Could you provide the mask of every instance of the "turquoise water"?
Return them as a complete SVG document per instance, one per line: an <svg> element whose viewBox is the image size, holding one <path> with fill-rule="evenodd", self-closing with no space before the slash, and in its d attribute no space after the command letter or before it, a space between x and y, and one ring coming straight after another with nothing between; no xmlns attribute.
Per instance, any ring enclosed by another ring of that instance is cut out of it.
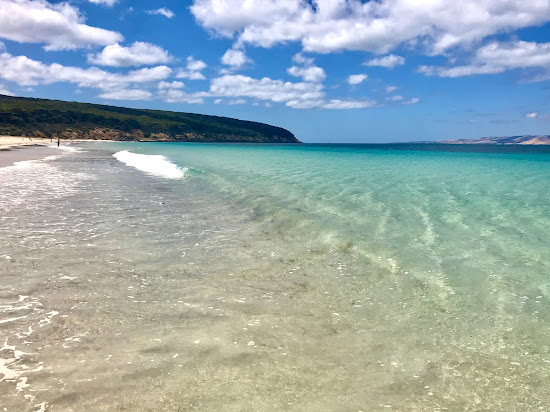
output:
<svg viewBox="0 0 550 412"><path fill-rule="evenodd" d="M526 289L549 281L550 250L548 246L550 223L550 154L459 153L442 151L382 150L359 146L271 146L168 144L135 144L123 149L146 154L162 154L181 167L190 168L186 178L198 180L239 208L250 211L253 218L267 222L286 235L302 237L303 242L318 242L337 247L351 243L353 249L369 259L394 259L390 266L400 265L412 272L437 273L438 280L452 288L455 283L471 282L475 289L490 278L514 282L526 281Z"/></svg>
<svg viewBox="0 0 550 412"><path fill-rule="evenodd" d="M363 146L97 143L78 145L82 150L24 167L0 169L0 207L3 225L0 240L0 331L5 341L0 366L13 379L0 382L9 410L89 410L209 410L374 411L550 410L550 345L550 152L544 148L414 145Z"/></svg>

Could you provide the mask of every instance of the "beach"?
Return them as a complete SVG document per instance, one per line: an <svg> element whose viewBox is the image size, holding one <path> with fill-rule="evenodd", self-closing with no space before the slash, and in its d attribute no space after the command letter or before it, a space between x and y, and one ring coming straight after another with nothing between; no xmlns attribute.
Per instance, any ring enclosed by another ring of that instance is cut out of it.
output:
<svg viewBox="0 0 550 412"><path fill-rule="evenodd" d="M12 165L17 162L19 162L44 159L49 156L53 156L60 153L56 146L57 140L46 138L32 138L20 136L0 136L0 167L4 167ZM61 145L61 149L69 147L75 143L93 142L93 140L62 140Z"/></svg>
<svg viewBox="0 0 550 412"><path fill-rule="evenodd" d="M231 145L112 143L82 143L46 159L0 168L0 333L0 391L6 411L114 411L287 410L291 411L444 410L510 410L546 410L550 402L544 383L550 378L550 298L547 278L548 154L426 152L314 145Z"/></svg>

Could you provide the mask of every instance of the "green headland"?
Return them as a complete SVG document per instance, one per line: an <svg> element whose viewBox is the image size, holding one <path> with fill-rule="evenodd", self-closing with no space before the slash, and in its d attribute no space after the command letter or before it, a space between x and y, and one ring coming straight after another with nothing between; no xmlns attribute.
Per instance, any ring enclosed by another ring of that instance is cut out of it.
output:
<svg viewBox="0 0 550 412"><path fill-rule="evenodd" d="M135 141L212 142L284 143L300 143L289 130L267 124L224 117L178 112L127 108L104 105L31 98L15 97L0 95L0 135L39 137L49 137L67 139L85 139Z"/></svg>

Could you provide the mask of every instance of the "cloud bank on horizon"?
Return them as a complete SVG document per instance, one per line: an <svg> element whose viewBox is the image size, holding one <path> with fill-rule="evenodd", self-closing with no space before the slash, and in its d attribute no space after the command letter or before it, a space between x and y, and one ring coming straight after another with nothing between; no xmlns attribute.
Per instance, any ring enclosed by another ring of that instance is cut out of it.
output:
<svg viewBox="0 0 550 412"><path fill-rule="evenodd" d="M0 92L18 94L57 84L72 85L74 92L109 101L156 101L173 104L233 104L294 109L340 110L403 107L424 103L429 94L417 95L424 90L395 83L421 84L432 81L440 85L461 78L511 74L510 87L548 81L550 77L550 43L544 41L550 21L550 2L546 0L438 0L422 2L410 0L194 0L184 4L175 0L157 3L153 9L147 1L109 0L66 1L42 0L0 0Z"/></svg>

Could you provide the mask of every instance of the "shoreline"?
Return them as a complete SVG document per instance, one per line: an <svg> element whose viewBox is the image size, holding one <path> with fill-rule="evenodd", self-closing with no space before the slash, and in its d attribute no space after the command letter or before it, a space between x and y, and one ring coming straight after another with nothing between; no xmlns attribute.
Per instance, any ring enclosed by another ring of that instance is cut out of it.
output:
<svg viewBox="0 0 550 412"><path fill-rule="evenodd" d="M15 165L16 163L28 161L35 161L42 160L50 156L56 156L60 155L61 150L43 145L25 145L21 146L16 146L8 148L0 148L0 168L9 167Z"/></svg>
<svg viewBox="0 0 550 412"><path fill-rule="evenodd" d="M21 136L0 136L0 168L9 167L14 165L19 162L23 162L37 160L42 160L50 156L59 156L64 146L68 146L80 142L93 142L98 140L63 140L62 145L58 148L55 140L34 137L30 138Z"/></svg>
<svg viewBox="0 0 550 412"><path fill-rule="evenodd" d="M31 138L22 136L12 136L0 135L0 151L17 147L26 146L48 146L56 144L57 139L44 138L34 137ZM115 140L103 139L100 140L96 139L61 139L62 144L70 144L82 142L84 143L89 142L116 142Z"/></svg>
<svg viewBox="0 0 550 412"><path fill-rule="evenodd" d="M59 149L56 144L56 139L42 138L31 138L19 136L0 136L0 168L12 166L18 162L29 161L42 160L50 156L59 155L64 146L69 146L75 143L84 143L102 141L113 141L111 140L75 139L67 140L62 140Z"/></svg>

